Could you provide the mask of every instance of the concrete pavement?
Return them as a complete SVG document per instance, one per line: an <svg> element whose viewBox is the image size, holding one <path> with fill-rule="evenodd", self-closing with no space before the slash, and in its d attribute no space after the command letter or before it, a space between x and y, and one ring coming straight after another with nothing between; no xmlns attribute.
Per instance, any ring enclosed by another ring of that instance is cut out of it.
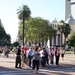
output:
<svg viewBox="0 0 75 75"><path fill-rule="evenodd" d="M71 54L73 55L69 54L67 56L66 54L63 62L60 57L60 66L57 66L53 65L55 66L50 65L45 67L46 68L40 68L39 73L38 75L52 75L50 74L55 75L75 75L75 55ZM16 69L14 68L15 64L15 55L14 54L10 54L9 57L10 58L4 58L2 54L0 57L0 75L35 75L35 70L32 74L31 72L31 68L30 68L27 66L21 69Z"/></svg>

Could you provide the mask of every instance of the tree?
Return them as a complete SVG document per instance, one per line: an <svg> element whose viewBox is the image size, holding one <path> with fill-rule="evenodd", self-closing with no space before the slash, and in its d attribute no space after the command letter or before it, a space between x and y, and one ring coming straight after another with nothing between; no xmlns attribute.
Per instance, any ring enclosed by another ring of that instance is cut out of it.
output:
<svg viewBox="0 0 75 75"><path fill-rule="evenodd" d="M71 32L71 28L69 24L67 24L62 20L61 19L60 23L63 23L62 30L63 35L64 34L65 39L64 40L65 45L66 43L66 39ZM60 32L60 25L58 28Z"/></svg>
<svg viewBox="0 0 75 75"><path fill-rule="evenodd" d="M16 40L12 45L14 47L20 46L19 45L19 44Z"/></svg>
<svg viewBox="0 0 75 75"><path fill-rule="evenodd" d="M65 23L63 29L62 30L64 34L65 38L64 41L66 44L66 39L71 32L71 30L70 25Z"/></svg>
<svg viewBox="0 0 75 75"><path fill-rule="evenodd" d="M74 47L75 47L75 33L72 33L68 41L68 45Z"/></svg>
<svg viewBox="0 0 75 75"><path fill-rule="evenodd" d="M5 29L0 25L0 45L10 45L11 41L10 42L11 38L10 35L6 33Z"/></svg>
<svg viewBox="0 0 75 75"><path fill-rule="evenodd" d="M11 38L10 34L6 34L5 36L5 40L6 44L10 46L11 42Z"/></svg>
<svg viewBox="0 0 75 75"><path fill-rule="evenodd" d="M31 13L31 12L28 6L27 5L23 5L23 6L19 8L17 14L18 14L18 18L23 22L23 47L24 45L24 28L25 20L26 20L30 17Z"/></svg>
<svg viewBox="0 0 75 75"><path fill-rule="evenodd" d="M6 33L3 27L0 25L0 39L2 39L6 34Z"/></svg>
<svg viewBox="0 0 75 75"><path fill-rule="evenodd" d="M44 39L47 40L48 39L48 35L51 39L55 34L56 36L56 30L50 25L48 20L43 19L39 17L31 18L33 17L29 18L30 19L26 20L25 29L25 35L26 33L25 38L27 41L31 41L34 42L34 40L37 41L38 44L41 40L41 43ZM20 23L19 30L19 36L21 39L22 31L22 23Z"/></svg>

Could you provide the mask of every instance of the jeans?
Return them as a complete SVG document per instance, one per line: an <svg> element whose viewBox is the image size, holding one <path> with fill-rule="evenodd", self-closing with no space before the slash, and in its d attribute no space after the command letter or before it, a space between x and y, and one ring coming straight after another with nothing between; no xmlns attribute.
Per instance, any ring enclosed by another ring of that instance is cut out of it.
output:
<svg viewBox="0 0 75 75"><path fill-rule="evenodd" d="M31 64L32 56L28 56L28 62L30 68L31 66Z"/></svg>
<svg viewBox="0 0 75 75"><path fill-rule="evenodd" d="M54 64L54 55L51 55L50 60L50 64Z"/></svg>
<svg viewBox="0 0 75 75"><path fill-rule="evenodd" d="M46 57L42 57L42 66L45 67L46 65Z"/></svg>

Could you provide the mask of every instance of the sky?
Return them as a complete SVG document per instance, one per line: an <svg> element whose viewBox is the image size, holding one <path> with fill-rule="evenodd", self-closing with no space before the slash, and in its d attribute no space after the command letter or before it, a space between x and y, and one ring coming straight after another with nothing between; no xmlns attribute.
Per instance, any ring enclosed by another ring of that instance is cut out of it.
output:
<svg viewBox="0 0 75 75"><path fill-rule="evenodd" d="M6 33L11 35L11 41L14 42L16 40L18 32L18 28L19 24L18 25L19 20L17 16L18 16L17 13L17 9L20 7L18 6L22 7L23 4L24 6L24 4L28 6L30 8L31 12L31 16L34 17L39 17L49 20L51 22L56 18L58 21L63 20L64 20L64 0L0 0L0 18L5 29Z"/></svg>

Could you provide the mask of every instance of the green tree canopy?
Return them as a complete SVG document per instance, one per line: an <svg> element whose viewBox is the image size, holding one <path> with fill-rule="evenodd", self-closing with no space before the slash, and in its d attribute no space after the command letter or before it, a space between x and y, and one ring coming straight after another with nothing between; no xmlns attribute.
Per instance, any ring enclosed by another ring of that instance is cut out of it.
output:
<svg viewBox="0 0 75 75"><path fill-rule="evenodd" d="M2 39L6 34L6 33L3 27L0 25L0 39Z"/></svg>
<svg viewBox="0 0 75 75"><path fill-rule="evenodd" d="M13 44L12 42L12 46L15 47L19 46L19 44L16 40Z"/></svg>
<svg viewBox="0 0 75 75"><path fill-rule="evenodd" d="M18 17L18 19L23 20L21 21L28 19L30 16L31 12L28 6L26 5L22 5L22 7L19 7L18 11L17 9L18 13L17 11Z"/></svg>
<svg viewBox="0 0 75 75"><path fill-rule="evenodd" d="M24 46L24 26L25 22L24 21L28 19L30 17L31 13L31 12L28 6L26 5L21 6L23 7L19 7L18 11L17 9L18 13L17 11L18 17L22 22L23 20L23 28L22 26L23 36L22 35L23 39L22 37L23 43Z"/></svg>
<svg viewBox="0 0 75 75"><path fill-rule="evenodd" d="M10 42L11 38L10 35L6 33L5 29L0 25L0 45L10 45L11 41Z"/></svg>
<svg viewBox="0 0 75 75"><path fill-rule="evenodd" d="M67 24L62 20L61 19L60 23L63 23L62 28L62 33L63 33L65 37L64 41L66 44L66 39L71 32L71 28L69 24ZM60 32L60 25L58 25L58 28Z"/></svg>
<svg viewBox="0 0 75 75"><path fill-rule="evenodd" d="M71 46L75 47L75 33L72 33L68 41L68 45Z"/></svg>
<svg viewBox="0 0 75 75"><path fill-rule="evenodd" d="M44 40L44 39L47 40L49 35L50 38L52 38L52 36L56 35L56 30L50 25L48 20L43 19L39 17L31 18L33 17L29 18L30 19L26 20L25 24L26 22L25 26L24 30L25 29L24 33L25 31L25 39L27 40L31 40L33 43L34 39L38 42ZM22 23L20 23L19 30L19 36L21 39L22 31Z"/></svg>

